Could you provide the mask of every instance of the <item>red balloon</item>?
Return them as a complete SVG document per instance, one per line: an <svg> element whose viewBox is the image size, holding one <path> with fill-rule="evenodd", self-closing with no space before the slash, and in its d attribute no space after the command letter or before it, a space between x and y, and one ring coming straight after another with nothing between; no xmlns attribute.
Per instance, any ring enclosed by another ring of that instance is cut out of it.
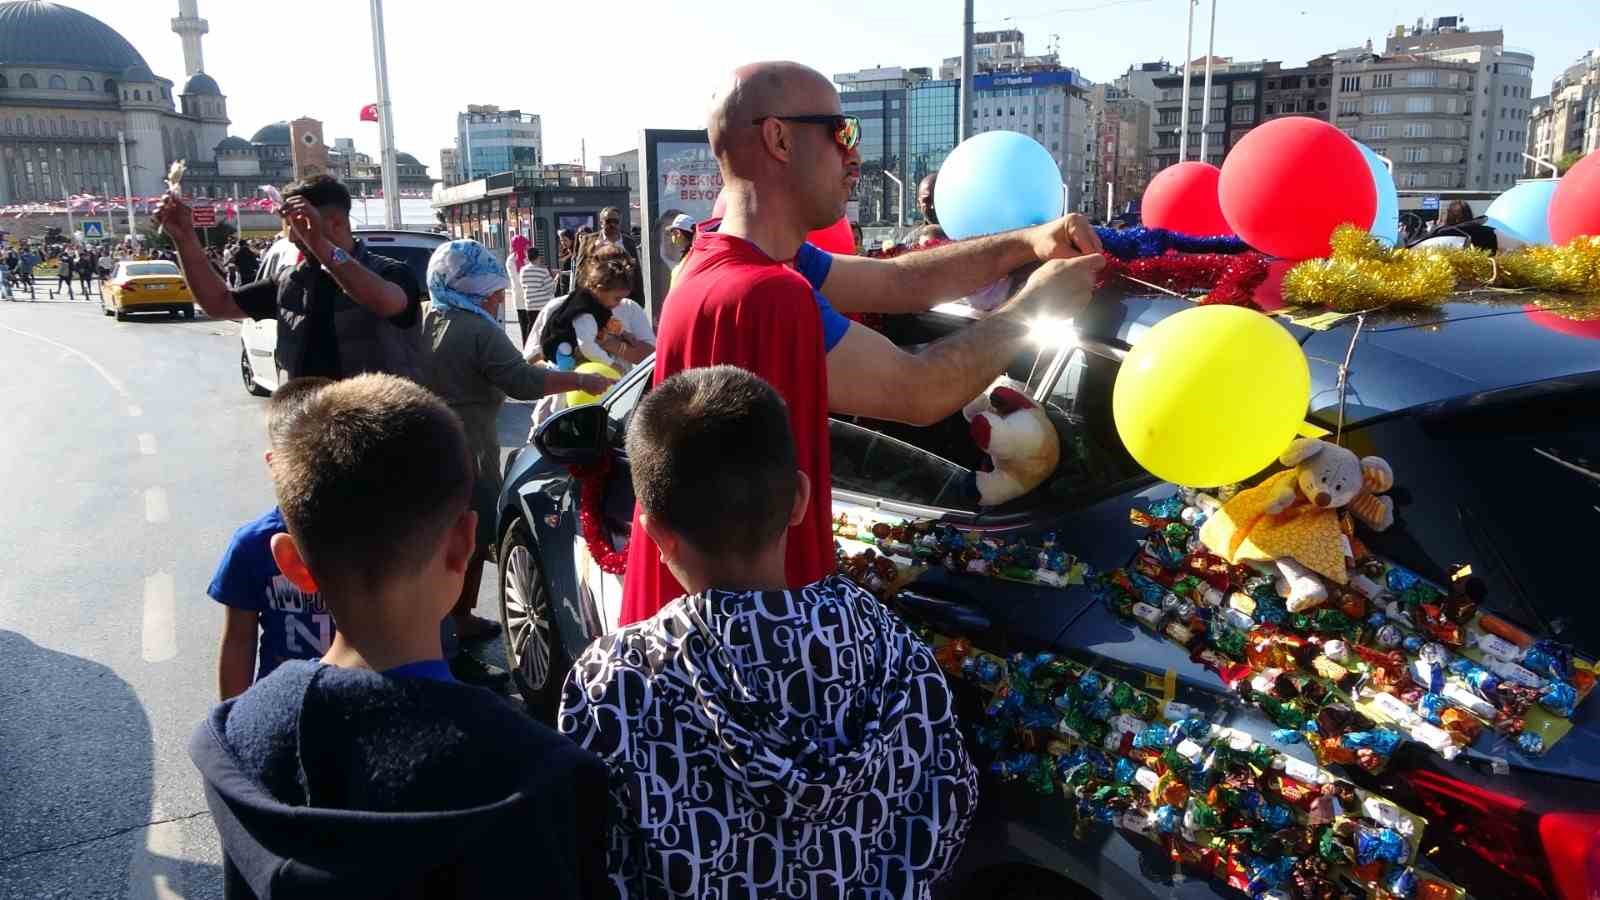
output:
<svg viewBox="0 0 1600 900"><path fill-rule="evenodd" d="M1600 235L1600 152L1594 152L1583 158L1560 179L1552 196L1548 211L1548 222L1551 240L1555 245L1562 245L1581 235Z"/></svg>
<svg viewBox="0 0 1600 900"><path fill-rule="evenodd" d="M1290 117L1270 121L1253 129L1232 148L1222 166L1217 190L1223 215L1235 234L1261 252L1287 259L1307 259L1330 255L1330 235L1339 224L1350 223L1365 228L1373 221L1377 207L1376 185L1362 153L1352 139L1329 123L1307 117Z"/></svg>
<svg viewBox="0 0 1600 900"><path fill-rule="evenodd" d="M810 232L807 236L807 241L822 250L839 255L855 255L854 235L847 217L842 217L832 225Z"/></svg>
<svg viewBox="0 0 1600 900"><path fill-rule="evenodd" d="M1166 229L1189 235L1204 236L1228 235L1233 233L1222 213L1218 195L1219 168L1200 161L1187 161L1161 170L1151 181L1143 195L1140 211L1143 224L1148 227Z"/></svg>

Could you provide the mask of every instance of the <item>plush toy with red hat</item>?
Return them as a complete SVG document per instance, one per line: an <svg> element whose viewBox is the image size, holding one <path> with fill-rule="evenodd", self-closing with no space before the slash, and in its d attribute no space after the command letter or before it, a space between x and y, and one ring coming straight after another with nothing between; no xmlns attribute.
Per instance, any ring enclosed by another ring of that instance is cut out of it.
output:
<svg viewBox="0 0 1600 900"><path fill-rule="evenodd" d="M1003 376L963 410L976 444L988 454L984 464L974 475L974 487L980 506L996 506L1023 495L1034 489L1053 473L1059 461L1059 436L1044 410L1025 393L1026 385Z"/></svg>

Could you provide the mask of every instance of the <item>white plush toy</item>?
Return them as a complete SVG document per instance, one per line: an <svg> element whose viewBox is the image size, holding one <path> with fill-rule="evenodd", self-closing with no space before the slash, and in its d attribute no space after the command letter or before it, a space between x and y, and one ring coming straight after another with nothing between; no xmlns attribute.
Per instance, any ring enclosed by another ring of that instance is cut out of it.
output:
<svg viewBox="0 0 1600 900"><path fill-rule="evenodd" d="M963 412L975 441L988 455L986 466L975 474L977 496L982 507L999 505L1033 490L1055 471L1059 458L1059 436L1044 410L1025 394L1026 385L1002 376L983 394L967 405Z"/></svg>

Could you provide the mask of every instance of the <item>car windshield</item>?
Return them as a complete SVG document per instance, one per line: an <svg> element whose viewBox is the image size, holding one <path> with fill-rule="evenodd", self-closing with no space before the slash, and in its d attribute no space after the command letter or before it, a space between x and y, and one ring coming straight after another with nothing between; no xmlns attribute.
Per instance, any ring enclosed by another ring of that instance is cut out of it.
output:
<svg viewBox="0 0 1600 900"><path fill-rule="evenodd" d="M174 263L159 261L157 262L146 262L129 264L125 265L123 272L125 276L174 275L179 274L179 269Z"/></svg>

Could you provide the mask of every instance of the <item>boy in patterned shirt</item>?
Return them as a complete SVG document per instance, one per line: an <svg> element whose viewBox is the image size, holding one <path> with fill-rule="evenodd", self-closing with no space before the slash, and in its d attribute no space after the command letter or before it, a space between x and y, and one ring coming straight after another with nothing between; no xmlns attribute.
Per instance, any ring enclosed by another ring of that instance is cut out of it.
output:
<svg viewBox="0 0 1600 900"><path fill-rule="evenodd" d="M604 760L611 774L612 820L608 865L614 887L622 897L925 897L956 860L977 802L976 776L959 734L949 689L929 649L873 597L838 575L787 590L785 574L786 535L805 515L811 485L798 467L785 404L770 385L740 368L717 366L673 374L647 394L632 418L626 443L643 526L676 579L689 591L652 617L597 640L575 662L564 689L558 728Z"/></svg>

